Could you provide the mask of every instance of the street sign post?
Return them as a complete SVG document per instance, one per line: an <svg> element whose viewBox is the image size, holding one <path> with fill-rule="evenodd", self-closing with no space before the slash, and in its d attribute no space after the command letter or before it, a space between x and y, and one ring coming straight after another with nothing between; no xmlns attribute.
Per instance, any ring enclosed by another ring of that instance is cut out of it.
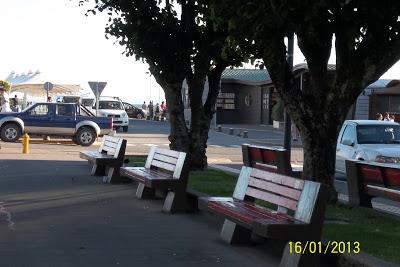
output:
<svg viewBox="0 0 400 267"><path fill-rule="evenodd" d="M107 84L107 82L101 82L89 81L88 83L91 89L95 96L96 100L96 116L98 116L99 102L99 98L102 92Z"/></svg>
<svg viewBox="0 0 400 267"><path fill-rule="evenodd" d="M53 84L50 82L45 82L44 85L44 90L46 91L47 95L47 102L49 98L49 91L53 89Z"/></svg>

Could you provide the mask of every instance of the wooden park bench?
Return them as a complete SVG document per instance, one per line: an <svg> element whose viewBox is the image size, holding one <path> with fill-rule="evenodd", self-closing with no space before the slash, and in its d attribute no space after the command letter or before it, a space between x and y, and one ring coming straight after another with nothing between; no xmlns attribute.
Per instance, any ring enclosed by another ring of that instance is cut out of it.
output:
<svg viewBox="0 0 400 267"><path fill-rule="evenodd" d="M124 167L120 168L121 176L129 178L139 183L136 194L137 198L151 198L155 196L155 190L158 189L168 191L162 210L169 213L181 212L185 210L186 202L186 190L190 165L189 158L186 153L170 150L158 148L155 146L151 147L151 148L146 161L145 167Z"/></svg>
<svg viewBox="0 0 400 267"><path fill-rule="evenodd" d="M349 199L349 204L353 206L363 206L372 208L372 203L371 201L373 197L382 197L396 201L400 201L400 167L393 164L385 164L374 162L370 162L351 160L346 160L346 169Z"/></svg>
<svg viewBox="0 0 400 267"><path fill-rule="evenodd" d="M290 154L286 149L252 145L246 144L242 144L243 165L259 169L282 174L294 177L300 178L302 174L302 168L292 168L290 161Z"/></svg>
<svg viewBox="0 0 400 267"><path fill-rule="evenodd" d="M103 182L116 183L121 181L119 173L119 169L123 164L127 141L125 139L117 138L106 135L102 137L102 141L100 147L98 151L80 151L80 157L87 160L93 164L91 172L91 176L92 175L104 176L107 172L107 177Z"/></svg>
<svg viewBox="0 0 400 267"><path fill-rule="evenodd" d="M267 238L288 241L320 241L327 195L326 187L317 182L307 181L249 167L242 167L232 198L220 197L204 197L199 199L199 208L225 217L225 221L221 231L221 236L223 240L229 243L242 242L250 239L251 235ZM287 253L288 245L285 250L286 257L291 257L290 262L296 262L293 257L300 259L302 255L291 255ZM261 206L259 201L267 205ZM283 262L289 260L281 258Z"/></svg>

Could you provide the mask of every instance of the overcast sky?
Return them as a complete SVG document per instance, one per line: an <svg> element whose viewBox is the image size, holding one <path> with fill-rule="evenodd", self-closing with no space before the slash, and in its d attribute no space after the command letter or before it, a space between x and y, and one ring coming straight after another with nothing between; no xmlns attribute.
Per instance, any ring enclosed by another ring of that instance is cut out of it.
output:
<svg viewBox="0 0 400 267"><path fill-rule="evenodd" d="M0 37L1 41L0 50L0 79L5 78L12 71L19 73L40 70L49 81L55 83L65 83L78 84L89 90L88 81L104 81L109 82L102 95L116 95L132 103L140 103L145 100L149 100L151 87L151 98L158 103L160 92L160 100L164 100L164 96L159 86L146 72L148 68L146 64L123 55L124 48L103 36L107 17L98 15L86 17L84 8L78 6L78 0L0 0ZM382 78L400 78L400 65L396 64L393 68L386 73ZM294 59L295 64L304 62L304 58L296 47ZM333 57L330 63L334 63Z"/></svg>

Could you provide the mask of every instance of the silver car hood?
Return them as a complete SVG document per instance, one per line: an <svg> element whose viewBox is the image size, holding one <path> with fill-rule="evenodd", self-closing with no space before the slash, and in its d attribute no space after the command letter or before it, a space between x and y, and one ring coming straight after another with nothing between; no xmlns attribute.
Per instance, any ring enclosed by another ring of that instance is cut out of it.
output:
<svg viewBox="0 0 400 267"><path fill-rule="evenodd" d="M376 155L374 156L380 155L392 157L400 157L400 144L363 144L359 145L358 150L363 150L370 154L370 153Z"/></svg>

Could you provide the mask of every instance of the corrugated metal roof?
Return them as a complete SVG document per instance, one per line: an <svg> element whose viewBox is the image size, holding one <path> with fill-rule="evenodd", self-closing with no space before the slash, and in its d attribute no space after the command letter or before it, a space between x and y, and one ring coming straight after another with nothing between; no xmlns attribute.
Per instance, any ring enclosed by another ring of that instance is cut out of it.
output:
<svg viewBox="0 0 400 267"><path fill-rule="evenodd" d="M270 78L269 74L266 69L262 70L258 69L225 69L221 77L222 80L235 80L239 81L256 82L263 82L270 81L271 78Z"/></svg>

